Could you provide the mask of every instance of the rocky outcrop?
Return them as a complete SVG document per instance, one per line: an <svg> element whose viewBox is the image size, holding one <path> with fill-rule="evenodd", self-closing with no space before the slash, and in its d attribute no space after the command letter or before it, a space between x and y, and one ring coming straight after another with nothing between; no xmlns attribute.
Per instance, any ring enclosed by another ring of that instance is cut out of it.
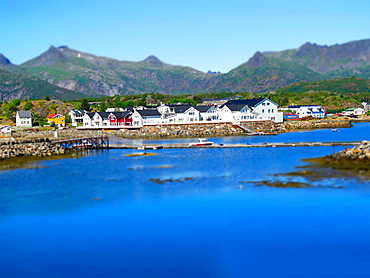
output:
<svg viewBox="0 0 370 278"><path fill-rule="evenodd" d="M0 159L4 159L13 157L24 156L37 156L41 157L61 154L65 154L65 149L58 145L52 144L49 139L35 139L37 140L19 141L14 141L4 142L0 144Z"/></svg>
<svg viewBox="0 0 370 278"><path fill-rule="evenodd" d="M179 125L157 126L146 126L141 128L137 130L121 130L116 134L120 137L129 138L148 138L153 139L176 138L203 137L210 137L229 136L244 135L245 131L237 127L233 127L231 124L227 124L213 124L191 125Z"/></svg>
<svg viewBox="0 0 370 278"><path fill-rule="evenodd" d="M366 140L365 140L358 146L356 146L352 148L347 148L341 151L327 157L329 158L337 160L356 160L370 162L370 142Z"/></svg>
<svg viewBox="0 0 370 278"><path fill-rule="evenodd" d="M351 126L351 122L348 120L313 120L309 121L285 121L283 125L285 130L289 130L308 129L313 129L328 128L349 127Z"/></svg>

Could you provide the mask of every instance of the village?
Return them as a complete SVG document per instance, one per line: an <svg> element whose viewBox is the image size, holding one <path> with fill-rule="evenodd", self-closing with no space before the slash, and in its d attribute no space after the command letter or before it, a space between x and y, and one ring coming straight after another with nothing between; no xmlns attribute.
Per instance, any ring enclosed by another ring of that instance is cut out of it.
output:
<svg viewBox="0 0 370 278"><path fill-rule="evenodd" d="M78 130L96 130L109 129L113 130L128 129L137 129L146 126L186 125L195 124L230 123L236 125L247 123L265 122L280 123L286 121L303 119L324 119L327 113L323 107L316 105L303 105L289 106L285 108L279 108L279 105L267 98L258 98L256 99L245 99L219 100L211 101L197 105L193 105L180 103L172 104L162 104L135 107L117 108L107 108L106 111L98 112L90 112L83 110L70 110L68 114L70 121L70 125L74 127ZM4 133L10 132L15 128L30 128L34 126L32 113L29 111L17 111L16 118L15 127L7 125L0 127L0 131ZM66 119L66 115L56 113L47 115L47 126L62 128L67 125ZM340 115L354 117L364 115L369 109L369 105L365 105L364 108L349 108L344 110Z"/></svg>

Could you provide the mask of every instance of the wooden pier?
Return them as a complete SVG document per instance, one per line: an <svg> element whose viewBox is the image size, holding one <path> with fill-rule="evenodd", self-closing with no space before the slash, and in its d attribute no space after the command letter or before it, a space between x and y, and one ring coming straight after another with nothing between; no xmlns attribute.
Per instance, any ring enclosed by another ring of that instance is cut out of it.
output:
<svg viewBox="0 0 370 278"><path fill-rule="evenodd" d="M73 149L77 150L82 149L109 149L109 138L107 137L84 137L82 138L72 138L60 140L53 140L52 143L57 144L58 144L63 147L69 149Z"/></svg>

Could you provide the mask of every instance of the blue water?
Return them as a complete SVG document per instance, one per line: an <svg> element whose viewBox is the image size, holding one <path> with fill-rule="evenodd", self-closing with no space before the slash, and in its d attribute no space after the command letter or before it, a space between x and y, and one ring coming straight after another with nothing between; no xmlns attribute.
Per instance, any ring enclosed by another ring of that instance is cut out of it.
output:
<svg viewBox="0 0 370 278"><path fill-rule="evenodd" d="M272 174L293 171L307 164L300 159L327 155L333 152L333 147L298 147L292 148L224 149L168 149L152 151L158 155L129 157L138 150L113 150L96 152L84 157L41 161L35 168L0 171L0 277L344 277L370 277L369 263L370 259L370 183L351 178L331 178L315 182L322 187L304 188L275 188L254 185L248 182L276 179ZM359 140L369 139L370 123L356 125L339 133L322 130L282 134L275 136L212 138L212 141L220 143L249 142L253 143L264 142Z"/></svg>

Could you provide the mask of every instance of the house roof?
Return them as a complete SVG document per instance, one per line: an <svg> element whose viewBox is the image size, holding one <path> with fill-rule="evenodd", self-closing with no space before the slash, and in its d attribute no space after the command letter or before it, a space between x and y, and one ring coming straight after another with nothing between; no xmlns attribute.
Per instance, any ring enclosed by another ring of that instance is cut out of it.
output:
<svg viewBox="0 0 370 278"><path fill-rule="evenodd" d="M248 99L234 100L230 100L220 106L221 109L226 106L232 111L239 111L246 106L250 107L254 107L265 100L267 100L266 98L259 98L257 99ZM272 100L268 100L270 101L273 103L275 103L271 101Z"/></svg>
<svg viewBox="0 0 370 278"><path fill-rule="evenodd" d="M229 108L232 111L241 111L244 107L249 106L245 104L241 104L235 105L237 104L225 104L224 106L223 104L221 108L225 107L225 106Z"/></svg>
<svg viewBox="0 0 370 278"><path fill-rule="evenodd" d="M176 105L176 104L174 105L170 104L169 107L174 108L174 112L177 113L183 113L189 109L190 108L194 106L190 105Z"/></svg>
<svg viewBox="0 0 370 278"><path fill-rule="evenodd" d="M113 112L109 113L112 114L118 119L125 118L132 113L130 112L132 111L125 111L123 112Z"/></svg>
<svg viewBox="0 0 370 278"><path fill-rule="evenodd" d="M264 98L259 98L257 99L246 99L234 100L230 100L225 103L226 106L226 104L233 105L248 105L249 107L256 106L256 105L266 99Z"/></svg>
<svg viewBox="0 0 370 278"><path fill-rule="evenodd" d="M95 114L95 112L89 112L91 113L86 113L86 116L87 114L90 118L94 118L93 117Z"/></svg>
<svg viewBox="0 0 370 278"><path fill-rule="evenodd" d="M199 105L195 106L192 106L200 112L206 112L210 109L216 107L212 105Z"/></svg>
<svg viewBox="0 0 370 278"><path fill-rule="evenodd" d="M49 118L51 118L49 119L54 118L58 116L61 117L65 117L63 115L59 114L50 114L46 117Z"/></svg>
<svg viewBox="0 0 370 278"><path fill-rule="evenodd" d="M87 112L84 110L72 110L69 112L73 112L75 114L84 114Z"/></svg>
<svg viewBox="0 0 370 278"><path fill-rule="evenodd" d="M136 112L137 112L142 116L161 116L161 112L160 114L158 110L147 109L149 110L136 110Z"/></svg>
<svg viewBox="0 0 370 278"><path fill-rule="evenodd" d="M109 116L111 112L95 112L103 118L108 118L108 116Z"/></svg>
<svg viewBox="0 0 370 278"><path fill-rule="evenodd" d="M347 111L354 111L358 109L363 109L361 108L348 108L344 110Z"/></svg>
<svg viewBox="0 0 370 278"><path fill-rule="evenodd" d="M32 115L30 111L17 111L17 115L18 114L20 118L32 118Z"/></svg>

